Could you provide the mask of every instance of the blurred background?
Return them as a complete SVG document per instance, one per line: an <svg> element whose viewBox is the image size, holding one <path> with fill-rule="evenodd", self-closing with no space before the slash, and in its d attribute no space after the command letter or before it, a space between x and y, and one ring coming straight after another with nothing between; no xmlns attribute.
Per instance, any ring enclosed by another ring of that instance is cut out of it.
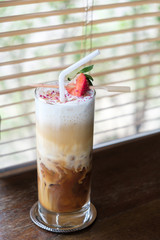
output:
<svg viewBox="0 0 160 240"><path fill-rule="evenodd" d="M60 72L68 66L72 64L92 51L100 48L101 54L89 64L94 64L94 68L91 73L94 78L94 85L131 86L132 93L107 93L102 90L97 90L95 112L94 145L96 145L146 132L160 129L160 5L159 1L105 0L94 0L79 1L69 0L65 1L59 0L54 1L40 0L5 1L1 0L0 5L0 105L1 126L0 157L0 165L1 171L5 171L10 167L17 167L19 164L36 162L35 119L34 90L27 85L30 84L48 82L53 80L57 80Z"/></svg>

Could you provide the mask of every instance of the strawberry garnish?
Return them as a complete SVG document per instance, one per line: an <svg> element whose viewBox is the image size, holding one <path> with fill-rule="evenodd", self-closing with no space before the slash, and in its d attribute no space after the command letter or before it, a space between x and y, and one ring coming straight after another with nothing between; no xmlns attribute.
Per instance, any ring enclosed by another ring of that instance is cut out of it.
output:
<svg viewBox="0 0 160 240"><path fill-rule="evenodd" d="M89 85L87 80L84 74L82 73L80 73L77 78L76 81L76 83L75 84L71 83L66 86L66 90L67 90L69 94L79 97L83 96L89 89Z"/></svg>
<svg viewBox="0 0 160 240"><path fill-rule="evenodd" d="M66 86L66 90L67 90L69 94L79 97L83 96L89 89L89 85L92 85L93 78L89 75L85 73L91 70L92 70L93 66L93 65L90 66L86 67L82 69L82 70L77 73L78 74L79 74L76 79L76 83L70 83ZM68 78L69 81L72 79Z"/></svg>
<svg viewBox="0 0 160 240"><path fill-rule="evenodd" d="M77 96L79 97L84 95L89 89L89 85L85 75L82 73L80 73L77 78L76 81L76 91L75 89L76 96Z"/></svg>
<svg viewBox="0 0 160 240"><path fill-rule="evenodd" d="M69 94L74 95L74 90L75 92L76 85L72 83L70 83L66 86L66 90L67 90Z"/></svg>

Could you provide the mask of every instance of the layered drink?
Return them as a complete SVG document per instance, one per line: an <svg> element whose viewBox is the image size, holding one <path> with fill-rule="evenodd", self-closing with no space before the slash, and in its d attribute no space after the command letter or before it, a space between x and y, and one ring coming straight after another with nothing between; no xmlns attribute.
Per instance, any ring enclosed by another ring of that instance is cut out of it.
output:
<svg viewBox="0 0 160 240"><path fill-rule="evenodd" d="M94 100L95 94L94 90L86 89L82 96L79 96L70 91L65 90L65 102L60 102L58 88L36 88L36 125L37 147L38 188L39 212L43 220L49 225L53 225L59 227L66 227L74 225L79 225L85 222L89 216L90 206L90 188L91 178L92 156L93 134L94 106ZM54 82L55 85L59 83Z"/></svg>

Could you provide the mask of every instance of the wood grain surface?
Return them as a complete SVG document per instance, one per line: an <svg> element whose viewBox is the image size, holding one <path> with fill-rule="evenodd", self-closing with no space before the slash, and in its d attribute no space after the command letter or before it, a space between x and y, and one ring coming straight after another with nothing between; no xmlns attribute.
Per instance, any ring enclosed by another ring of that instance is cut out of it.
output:
<svg viewBox="0 0 160 240"><path fill-rule="evenodd" d="M30 209L37 200L37 180L36 171L32 171L3 179L0 180L0 240L30 240L34 239L43 240L50 240L54 239L59 240L81 240L79 239L88 240L160 240L160 132L152 135L129 141L103 150L95 153L93 162L94 166L92 180L92 203L96 206L98 213L97 219L94 224L87 228L78 232L67 234L54 234L41 229L34 225L30 219L29 214Z"/></svg>

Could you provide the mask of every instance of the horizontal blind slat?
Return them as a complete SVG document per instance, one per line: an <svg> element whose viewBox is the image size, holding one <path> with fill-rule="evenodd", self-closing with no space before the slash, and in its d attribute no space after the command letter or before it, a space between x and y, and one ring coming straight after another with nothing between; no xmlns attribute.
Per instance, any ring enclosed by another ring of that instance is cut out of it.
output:
<svg viewBox="0 0 160 240"><path fill-rule="evenodd" d="M34 4L48 2L53 2L53 0L20 0L21 1L17 0L14 0L10 1L6 1L0 2L0 7L4 7L17 6L23 5ZM65 1L63 0L54 0L56 2Z"/></svg>
<svg viewBox="0 0 160 240"><path fill-rule="evenodd" d="M132 41L119 43L115 44L110 44L106 46L102 47L96 46L98 47L94 49L100 48L98 49L106 49L115 48L119 47L132 45L144 43L149 42L159 41L160 39L160 37L155 37L157 38L147 38L139 40Z"/></svg>
<svg viewBox="0 0 160 240"><path fill-rule="evenodd" d="M42 42L38 42L25 44L15 45L11 46L3 47L0 48L0 52L3 52L16 50L28 48L33 47L43 46L55 44L62 43L70 42L74 42L79 40L83 40L86 39L85 35L80 35L82 36L71 37L73 38L67 38L51 40ZM157 28L158 28L159 30L160 26L159 24L153 24L155 25L150 25L141 27L137 27L126 29L114 31L98 33L95 33L87 36L87 38L96 38L113 35L129 33L130 32L142 31L145 30Z"/></svg>
<svg viewBox="0 0 160 240"><path fill-rule="evenodd" d="M119 104L116 105L116 109L118 107L122 107L127 105L134 104L141 102L143 102L145 100L146 101L154 99L159 99L160 97L160 96L155 96L153 97L146 97L142 99L138 99L138 101L136 98L136 100L125 103ZM97 112L110 109L114 107L112 106L109 107L101 108L94 110Z"/></svg>
<svg viewBox="0 0 160 240"><path fill-rule="evenodd" d="M69 38L57 39L41 42L37 42L33 43L24 44L9 46L0 48L0 52L4 52L8 51L19 50L33 47L37 47L50 45L64 43L68 42L72 42L84 40L85 36L83 35L75 37L73 37Z"/></svg>
<svg viewBox="0 0 160 240"><path fill-rule="evenodd" d="M17 0L13 0L11 1L6 1L0 2L0 7L5 7L21 5L34 4L48 2L53 2L53 0L22 0L21 1ZM144 0L146 1L142 0L144 1L140 1L126 2L120 3L108 4L108 8L127 7L130 6L135 6L148 4L159 3L159 0ZM65 1L63 0L54 0L55 1ZM102 6L104 6L103 4Z"/></svg>
<svg viewBox="0 0 160 240"><path fill-rule="evenodd" d="M144 5L153 4L160 3L159 0L144 0L140 1L141 0L137 1L132 1L117 3L110 4L104 5L99 5L97 8L97 5L93 6L93 10L103 9L105 8L110 9L114 8L127 7L131 7Z"/></svg>
<svg viewBox="0 0 160 240"><path fill-rule="evenodd" d="M135 125L131 124L127 124L127 125L119 127L108 129L110 130L105 130L93 133L96 135L100 134L104 134L111 131L114 131L129 127L133 127L131 126L136 127L136 124ZM160 120L159 116L158 118L155 118L151 120L150 119L148 120L141 120L141 121L137 123L138 124L150 121L159 121Z"/></svg>
<svg viewBox="0 0 160 240"><path fill-rule="evenodd" d="M35 28L31 28L19 30L17 30L5 32L0 33L0 37L7 37L20 35L27 34L35 33L40 32L47 31L51 31L59 29L63 29L79 27L84 26L86 25L85 21L80 21L82 22L75 22L64 24L50 26ZM109 18L104 19L94 20L86 24L89 25L93 25L106 23L110 22L117 21L131 20L139 18L152 17L160 16L160 12L149 12L151 13L146 13L131 15L119 17Z"/></svg>
<svg viewBox="0 0 160 240"><path fill-rule="evenodd" d="M156 72L158 73L148 74L143 76L133 77L135 78L130 78L125 80L121 80L115 81L111 83L110 82L102 85L102 86L107 85L111 85L112 84L113 85L118 83L122 83L130 81L134 81L142 79L146 79L152 77L160 75L160 72ZM99 76L103 76L103 74L101 75L97 75ZM96 76L96 73L95 74Z"/></svg>
<svg viewBox="0 0 160 240"><path fill-rule="evenodd" d="M15 130L22 128L34 126L35 124L36 123L32 123L24 125L23 125L11 128L2 129L1 132L1 133L10 131Z"/></svg>
<svg viewBox="0 0 160 240"><path fill-rule="evenodd" d="M2 81L12 79L23 77L31 76L34 75L48 73L48 72L61 71L69 66L62 66L64 67L59 67L44 69L37 70L26 72L19 73L15 74L8 75L0 77L0 81ZM128 67L113 69L115 70L110 70L102 72L100 73L107 74L111 74L113 73L125 71L135 69L141 68L149 66L157 65L160 64L160 61L156 61L147 63L144 64L132 65ZM96 63L101 63L101 61L95 60L96 61L92 61L92 64ZM97 74L93 74L93 78L95 76L98 76L98 72Z"/></svg>
<svg viewBox="0 0 160 240"><path fill-rule="evenodd" d="M19 30L11 31L0 33L0 37L8 37L21 35L26 34L28 34L46 31L51 31L55 30L71 28L80 27L85 25L85 22L73 22L75 23L71 23L56 25L43 27L35 28L31 28Z"/></svg>
<svg viewBox="0 0 160 240"><path fill-rule="evenodd" d="M57 57L67 56L73 54L80 54L84 52L86 50L84 49L75 51L60 53L59 53L43 56L31 58L21 59L10 61L4 62L0 62L0 66L8 65L13 64L17 64L26 62L39 60L46 59L50 58ZM113 48L124 46L126 46L138 44L149 42L159 41L160 39L160 37L155 37L157 38L148 38L140 40L133 41L122 43L109 45L103 46L99 46L92 48L93 51L97 49L101 50ZM90 49L86 49L87 52L91 50Z"/></svg>
<svg viewBox="0 0 160 240"><path fill-rule="evenodd" d="M0 76L0 81L2 81L12 79L23 77L31 76L34 75L47 73L57 71L61 71L65 68L69 66L66 66L64 67L49 68L47 69L37 70L26 72L19 73L15 74L8 75L1 77Z"/></svg>
<svg viewBox="0 0 160 240"><path fill-rule="evenodd" d="M0 119L3 121L5 121L17 118L22 117L28 116L36 113L34 112L29 112L21 114L20 114L8 117Z"/></svg>
<svg viewBox="0 0 160 240"><path fill-rule="evenodd" d="M160 64L160 61L154 61L156 62L152 62L144 64L140 64L132 66L122 68L118 68L113 70L110 70L98 73L93 74L94 78L96 75L96 77L102 75L110 74L120 72L129 70L133 70L149 66L157 65Z"/></svg>
<svg viewBox="0 0 160 240"><path fill-rule="evenodd" d="M33 88L29 86L21 86L23 87L19 87L10 89L2 90L0 91L0 95L13 93L16 92L28 90Z"/></svg>
<svg viewBox="0 0 160 240"><path fill-rule="evenodd" d="M147 51L146 51L134 53L122 55L111 57L101 59L95 60L94 59L94 64L102 62L103 64L103 62L107 62L119 60L127 58L133 58L138 56L147 55L155 53L159 53L160 51L160 49L155 49Z"/></svg>
<svg viewBox="0 0 160 240"><path fill-rule="evenodd" d="M108 121L113 120L119 118L128 117L126 116L130 116L134 117L132 116L141 112L141 110L138 111L134 111L133 113L129 113L116 116L109 118L99 120L95 121L95 124L97 124ZM158 109L160 109L160 104L159 106L151 107L145 109L145 111L149 111L155 109L153 110Z"/></svg>
<svg viewBox="0 0 160 240"><path fill-rule="evenodd" d="M0 141L0 145L3 145L11 143L18 141L21 141L30 139L35 138L35 135L30 135L32 136L20 138L7 141L1 142Z"/></svg>
<svg viewBox="0 0 160 240"><path fill-rule="evenodd" d="M32 148L20 150L18 151L10 152L5 154L1 154L0 157L4 157L12 155L17 154L28 151L35 150L36 150L36 147L32 147Z"/></svg>
<svg viewBox="0 0 160 240"><path fill-rule="evenodd" d="M70 55L74 54L72 55L84 53L84 49L80 50L67 52L62 52L54 54L43 56L42 56L31 58L20 59L11 61L4 62L0 62L0 66L9 65L22 63L32 61L34 61L46 59L58 57L61 57Z"/></svg>
<svg viewBox="0 0 160 240"><path fill-rule="evenodd" d="M72 14L82 12L86 11L85 10L85 8L74 8L72 9L56 10L55 11L43 12L27 14L20 15L16 15L5 17L0 17L0 23L11 22L17 21L28 20L39 18L55 16L68 14Z"/></svg>
<svg viewBox="0 0 160 240"><path fill-rule="evenodd" d="M57 10L53 11L36 13L19 15L4 17L2 17L0 18L0 22L4 22L25 20L29 19L46 17L53 16L68 14L76 13L85 12L85 8L83 7L79 8L73 8L69 9ZM147 0L145 1L141 1L127 2L115 4L98 5L94 5L93 7L93 11L99 10L110 9L120 7L128 7L150 4L154 4L159 3L159 0L150 0L152 1ZM4 4L4 2L2 3L1 1L0 5L1 7L1 4ZM8 2L12 3L11 2L11 1Z"/></svg>
<svg viewBox="0 0 160 240"><path fill-rule="evenodd" d="M34 98L30 98L32 99L22 100L24 101L13 102L8 104L0 105L0 108L4 108L9 107L11 106L20 104L24 104L34 101Z"/></svg>

